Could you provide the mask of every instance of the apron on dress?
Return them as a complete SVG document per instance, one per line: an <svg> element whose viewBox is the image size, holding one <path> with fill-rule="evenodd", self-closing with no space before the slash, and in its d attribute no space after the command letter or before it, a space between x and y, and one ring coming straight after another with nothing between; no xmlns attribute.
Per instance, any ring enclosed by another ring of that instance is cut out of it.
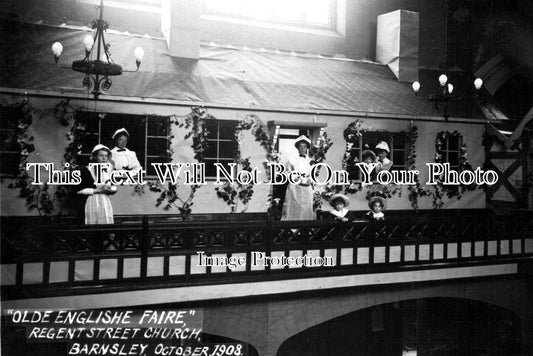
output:
<svg viewBox="0 0 533 356"><path fill-rule="evenodd" d="M281 220L314 220L313 201L313 189L311 184L307 186L294 184L288 184L287 190L283 207ZM308 177L309 177L311 168L309 157L298 157L291 158L288 163L288 167L289 169L298 171Z"/></svg>
<svg viewBox="0 0 533 356"><path fill-rule="evenodd" d="M114 224L113 209L108 194L94 194L88 196L85 205L85 224ZM104 182L108 180L109 176L106 172L102 172ZM96 178L94 172L91 170L89 170L95 182L96 182ZM96 187L100 187L105 184L96 184L95 183Z"/></svg>

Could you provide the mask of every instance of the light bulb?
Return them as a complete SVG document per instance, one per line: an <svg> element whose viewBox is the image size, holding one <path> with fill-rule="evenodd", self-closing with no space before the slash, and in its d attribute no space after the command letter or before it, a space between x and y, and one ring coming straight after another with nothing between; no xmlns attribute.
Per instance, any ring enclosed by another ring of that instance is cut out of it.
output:
<svg viewBox="0 0 533 356"><path fill-rule="evenodd" d="M134 51L134 55L135 55L137 61L141 62L144 56L144 52L143 48L139 47L136 47Z"/></svg>
<svg viewBox="0 0 533 356"><path fill-rule="evenodd" d="M86 35L83 40L83 44L86 51L90 52L94 44L94 40L92 36L88 35Z"/></svg>
<svg viewBox="0 0 533 356"><path fill-rule="evenodd" d="M439 79L439 82L442 87L445 86L448 80L447 76L445 74L441 74L443 75L440 75L438 81Z"/></svg>
<svg viewBox="0 0 533 356"><path fill-rule="evenodd" d="M452 94L454 88L452 84L448 84L448 88L446 89L448 89L448 93L451 94Z"/></svg>
<svg viewBox="0 0 533 356"><path fill-rule="evenodd" d="M412 83L412 88L415 93L419 93L418 92L421 86L419 82L417 81L416 81Z"/></svg>
<svg viewBox="0 0 533 356"><path fill-rule="evenodd" d="M482 87L483 83L483 80L480 78L476 78L474 82L475 89L478 90Z"/></svg>
<svg viewBox="0 0 533 356"><path fill-rule="evenodd" d="M61 54L63 50L63 47L61 43L59 42L55 42L52 46L51 48L53 52L54 56L55 56L59 57Z"/></svg>

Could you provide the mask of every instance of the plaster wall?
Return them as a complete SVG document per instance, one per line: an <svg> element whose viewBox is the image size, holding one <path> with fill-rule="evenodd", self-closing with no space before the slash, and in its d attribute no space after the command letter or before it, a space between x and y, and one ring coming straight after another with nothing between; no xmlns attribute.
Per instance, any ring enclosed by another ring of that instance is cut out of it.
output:
<svg viewBox="0 0 533 356"><path fill-rule="evenodd" d="M373 119L351 116L317 115L305 113L298 113L250 111L216 108L208 111L219 120L241 120L248 114L255 114L265 123L272 120L308 123L313 121L327 124L326 131L333 143L326 157L326 161L334 170L341 169L345 146L343 131L350 123L358 119L363 120L364 126L373 131L408 132L411 124L409 120ZM28 158L28 162L52 162L60 168L64 152L68 144L66 134L70 128L62 126L54 115L53 108L61 99L56 98L30 97L30 102L37 111L28 132L35 137L35 151ZM484 161L484 151L482 146L483 124L468 123L417 121L412 123L418 127L418 139L416 144L417 168L421 172L419 178L422 183L427 182L427 173L426 162L434 162L435 146L434 142L438 132L442 130L453 131L458 130L463 136L463 142L467 144L468 158L474 168L482 165ZM96 103L72 99L71 104L76 108L82 108L104 112L125 113L140 115L185 115L190 112L190 107L170 105L100 101ZM124 186L111 198L115 214L151 214L176 213L176 209L167 211L160 207L155 207L158 193L150 192L146 186L144 195L135 193L132 186ZM212 180L196 192L192 213L218 213L231 212L230 208L223 200L218 198ZM5 179L1 184L1 214L5 216L14 215L36 215L36 211L28 211L24 199L18 197L18 190L9 188L10 179ZM171 130L174 137L172 143L173 153L173 162L195 162L190 140L183 140L186 130L173 125ZM241 147L242 157L250 157L252 166L264 171L263 162L266 158L266 153L255 140L250 131L245 131ZM265 212L267 208L267 200L271 185L255 185L253 198L246 207L240 201L236 212ZM485 193L480 189L470 192L466 192L460 200L446 201L444 208L485 208ZM403 186L401 196L395 195L388 203L388 209L411 209L407 187ZM364 190L350 196L352 210L367 210L366 192ZM420 198L419 209L432 208L431 198ZM178 193L184 197L188 197L190 186L181 186ZM329 206L324 202L323 206L326 210ZM8 101L14 99L5 97Z"/></svg>

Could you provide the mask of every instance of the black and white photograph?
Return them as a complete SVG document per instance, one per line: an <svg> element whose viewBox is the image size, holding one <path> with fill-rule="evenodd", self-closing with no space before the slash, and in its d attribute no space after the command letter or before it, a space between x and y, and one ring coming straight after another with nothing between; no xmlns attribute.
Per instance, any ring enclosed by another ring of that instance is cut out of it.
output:
<svg viewBox="0 0 533 356"><path fill-rule="evenodd" d="M63 356L80 355L149 356L362 356L533 355L533 0L1 0L0 5L0 356Z"/></svg>

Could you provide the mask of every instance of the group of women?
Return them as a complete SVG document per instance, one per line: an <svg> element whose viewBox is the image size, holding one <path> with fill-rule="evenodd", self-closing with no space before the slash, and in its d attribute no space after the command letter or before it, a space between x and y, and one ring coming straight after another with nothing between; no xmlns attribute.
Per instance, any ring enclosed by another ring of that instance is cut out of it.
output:
<svg viewBox="0 0 533 356"><path fill-rule="evenodd" d="M82 197L81 206L83 213L85 224L110 224L114 223L113 210L109 196L117 193L117 187L112 185L110 179L111 170L128 170L139 171L141 167L135 152L126 148L129 138L129 134L124 127L115 131L112 137L115 143L115 147L111 150L106 146L102 144L98 144L92 149L91 156L91 162L106 165L100 171L101 176L99 180L97 178L97 166L87 167L83 167L81 171L81 182L77 188L77 194Z"/></svg>
<svg viewBox="0 0 533 356"><path fill-rule="evenodd" d="M112 185L110 179L111 170L126 170L139 171L141 167L135 152L126 148L130 133L124 128L116 130L112 137L116 145L112 150L102 144L97 145L92 149L91 158L92 163L107 164L107 167L101 170L101 179L97 181L97 167L84 167L81 171L81 184L78 185L77 194L84 198L82 203L85 224L114 224L113 209L109 196L117 193L117 187ZM314 220L313 199L314 195L310 177L311 161L308 152L311 146L311 140L303 135L296 139L295 144L299 154L290 158L287 163L287 168L292 171L298 171L302 178L299 184L288 184L282 211L282 220ZM363 162L376 164L375 172L391 169L392 163L387 157L389 148L386 142L380 142L376 147L377 154L369 150L362 151ZM341 221L351 220L348 209L349 199L342 194L335 194L330 198L330 203L333 208L329 213L331 218ZM370 210L367 215L369 219L380 220L384 219L385 200L380 197L373 197L369 203Z"/></svg>
<svg viewBox="0 0 533 356"><path fill-rule="evenodd" d="M289 158L286 165L288 170L295 170L299 172L302 179L299 184L289 184L285 195L285 199L282 210L282 220L310 220L314 219L313 203L314 194L310 179L311 165L311 160L308 154L311 144L310 139L303 135L296 139L295 146L298 151L298 155ZM380 171L389 170L394 163L387 157L390 152L389 146L386 142L382 141L375 146L375 152L369 149L362 151L362 158L363 162L376 164L372 174L376 174ZM342 194L333 194L330 199L330 205L334 208L328 212L327 217L333 219L344 222L354 219L352 218L347 208L349 201L348 197ZM370 210L365 216L371 220L384 220L384 215L383 211L386 207L386 202L381 196L373 196L369 201L369 206Z"/></svg>

